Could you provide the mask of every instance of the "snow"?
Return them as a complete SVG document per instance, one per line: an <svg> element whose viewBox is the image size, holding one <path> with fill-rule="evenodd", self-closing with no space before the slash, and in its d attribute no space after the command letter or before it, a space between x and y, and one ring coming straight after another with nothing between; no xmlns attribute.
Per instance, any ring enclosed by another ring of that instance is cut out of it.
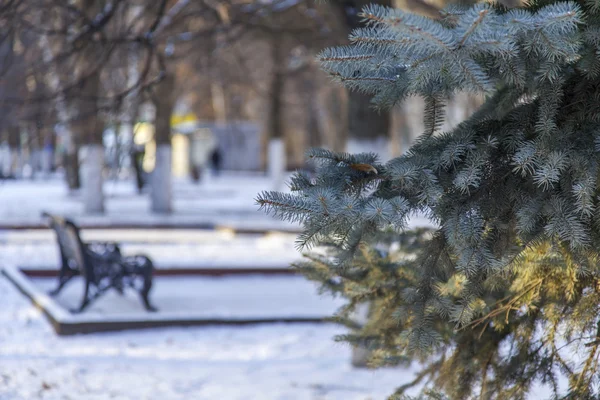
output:
<svg viewBox="0 0 600 400"><path fill-rule="evenodd" d="M270 179L260 175L226 174L219 178L209 177L199 185L184 181L173 181L174 212L170 215L151 214L148 194L138 195L132 182L118 181L105 181L106 214L101 216L84 214L80 196L77 192L69 193L62 180L57 178L46 181L4 181L0 185L0 226L38 226L42 223L40 215L43 210L72 218L81 226L106 226L106 229L84 229L81 234L84 240L116 241L121 243L124 254L144 253L152 258L158 268L184 268L188 267L207 268L283 268L300 259L301 255L294 246L298 226L274 219L257 210L254 200L260 190L270 190L274 184ZM22 231L0 230L0 263L39 268L58 268L58 251L52 231ZM144 228L143 230L121 229L109 229L112 224L125 225L130 224ZM253 231L268 231L265 235L237 234L235 229L249 229ZM411 226L428 226L428 220L416 217L411 220ZM223 227L215 230L181 229L199 225ZM148 228L157 224L165 224L176 228L167 230Z"/></svg>
<svg viewBox="0 0 600 400"><path fill-rule="evenodd" d="M185 230L174 231L154 230L122 230L82 230L83 240L94 241L114 241L119 242L123 255L144 254L150 257L158 269L179 268L286 268L292 263L301 259L301 255L295 248L295 235L282 233L259 234L239 234L226 230L219 231ZM59 265L59 253L53 231L0 231L0 264L39 269L57 269Z"/></svg>
<svg viewBox="0 0 600 400"><path fill-rule="evenodd" d="M117 318L121 320L146 319L203 319L232 318L236 319L283 318L321 318L331 316L343 302L339 299L335 300L329 296L318 296L315 284L299 276L274 277L256 276L234 277L208 277L186 276L184 277L156 277L150 297L152 304L160 310L154 314L145 311L139 298L135 292L127 291L123 297L114 291L110 291L92 303L84 313L72 315L72 322L78 322L80 318L86 321L97 318L104 320ZM54 300L65 309L74 309L79 305L84 288L82 279L74 278ZM56 278L37 278L31 279L39 294L45 293L56 287Z"/></svg>
<svg viewBox="0 0 600 400"><path fill-rule="evenodd" d="M0 275L0 357L2 364L0 371L0 400L47 399L125 400L150 399L162 400L215 399L224 400L245 399L276 400L331 399L358 400L383 398L399 385L411 379L413 372L402 369L386 369L375 371L350 368L350 349L331 340L334 335L343 333L344 329L338 326L306 324L292 325L277 324L251 327L170 328L64 337L56 336L42 314L4 278Z"/></svg>
<svg viewBox="0 0 600 400"><path fill-rule="evenodd" d="M255 199L260 191L273 189L273 183L270 178L261 174L224 173L217 178L206 175L200 184L195 184L187 180L174 180L172 185L173 193L173 213L168 215L151 214L149 193L139 195L132 181L116 181L108 180L104 182L105 208L105 215L88 215L84 213L81 195L78 191L69 192L62 178L58 176L48 180L36 180L0 181L0 226L39 226L42 222L40 215L42 210L72 218L81 226L93 226L130 225L142 226L165 225L176 227L196 226L200 225L268 231L286 231L299 232L299 225L277 220L259 211ZM410 220L409 226L432 226L424 217L415 217Z"/></svg>
<svg viewBox="0 0 600 400"><path fill-rule="evenodd" d="M372 371L351 368L349 347L332 341L335 335L345 333L345 328L330 324L274 324L257 326L166 328L58 337L42 313L0 273L0 400L59 399L107 400L142 399L172 400L185 399L238 399L279 400L380 399L393 392L394 388L413 379L414 371L400 368ZM294 246L295 235L290 233L240 234L234 230L247 229L258 231L298 231L299 226L275 220L257 211L254 199L259 191L272 189L270 178L256 174L226 174L216 179L208 177L198 185L185 181L173 181L173 213L169 215L151 215L148 192L138 196L133 182L109 181L104 182L106 214L99 216L84 215L81 194L68 191L62 179L22 181L1 181L0 186L0 226L39 226L41 212L46 211L70 217L83 226L104 226L108 229L83 229L84 240L118 241L124 254L145 253L154 259L157 268L209 267L284 267L301 257ZM340 304L338 300L316 296L315 286L300 277L274 277L214 278L159 277L150 297L161 310L153 318L169 315L216 317L315 316L329 315ZM62 320L139 318L141 305L135 294L121 298L111 293L93 303L88 312L75 316L65 311L75 301L81 282L72 282L55 302L43 293L54 281L46 279L29 280L19 273L23 283ZM0 231L0 267L12 265L54 269L58 267L58 251L52 232L47 230ZM153 225L167 225L178 228L205 225L226 228L213 230L185 229L147 229ZM142 230L109 228L114 224L146 227Z"/></svg>
<svg viewBox="0 0 600 400"><path fill-rule="evenodd" d="M143 226L159 225L163 224L181 227L203 225L211 226L215 225L231 227L238 229L248 228L262 230L298 230L298 226L271 218L258 210L254 199L261 190L272 190L271 180L261 175L225 174L219 178L207 177L199 185L186 180L173 180L173 214L163 215L150 213L150 199L148 193L138 194L133 181L104 181L105 215L88 215L84 213L81 193L77 191L69 192L63 180L57 177L49 180L12 181L8 180L0 182L0 225L9 226L31 226L40 225L42 221L40 215L43 210L72 218L81 225L108 226L129 224Z"/></svg>
<svg viewBox="0 0 600 400"><path fill-rule="evenodd" d="M4 181L0 186L0 225L17 225L22 226L37 225L41 224L40 213L44 210L73 218L80 225L134 224L140 226L162 223L180 226L199 224L230 226L234 228L269 229L298 229L289 224L274 220L258 211L253 199L261 188L270 188L269 180L258 176L247 177L234 175L220 178L209 183L198 185L183 181L174 182L174 214L165 216L150 214L148 194L137 195L131 182L105 182L107 214L103 216L84 215L79 194L69 194L62 180L38 181ZM83 229L82 234L83 240L116 241L122 244L123 253L127 255L143 253L151 257L158 268L184 268L188 267L215 268L233 267L238 268L284 268L301 257L294 247L295 235L275 232L259 235L246 234L240 235L228 227L215 230L183 229L162 230L158 229L130 230L124 229ZM56 269L60 262L54 234L50 231L28 230L22 231L0 230L0 263L29 267Z"/></svg>

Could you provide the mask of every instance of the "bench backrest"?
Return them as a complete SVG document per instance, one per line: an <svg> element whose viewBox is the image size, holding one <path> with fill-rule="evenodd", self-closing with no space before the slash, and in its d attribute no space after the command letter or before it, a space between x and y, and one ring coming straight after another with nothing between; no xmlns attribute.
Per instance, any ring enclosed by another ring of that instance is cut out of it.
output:
<svg viewBox="0 0 600 400"><path fill-rule="evenodd" d="M57 239L61 256L62 267L78 271L87 276L88 270L88 262L84 245L81 239L78 227L71 220L45 213L43 215L48 221L49 225L55 232Z"/></svg>

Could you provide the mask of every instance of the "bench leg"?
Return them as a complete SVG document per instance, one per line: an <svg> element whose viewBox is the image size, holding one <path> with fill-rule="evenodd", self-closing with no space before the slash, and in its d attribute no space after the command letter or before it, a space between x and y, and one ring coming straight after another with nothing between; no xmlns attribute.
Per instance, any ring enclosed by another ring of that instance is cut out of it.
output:
<svg viewBox="0 0 600 400"><path fill-rule="evenodd" d="M152 305L149 301L148 297L148 293L141 293L142 300L144 304L145 309L150 312L154 312L158 311L158 309Z"/></svg>
<svg viewBox="0 0 600 400"><path fill-rule="evenodd" d="M76 313L81 313L90 303L91 300L89 294L90 290L90 282L86 280L84 295L81 303L78 309L72 311Z"/></svg>
<svg viewBox="0 0 600 400"><path fill-rule="evenodd" d="M59 294L62 289L75 275L71 274L67 274L61 269L59 276L59 283L57 287L49 292L50 297L51 296L55 296Z"/></svg>
<svg viewBox="0 0 600 400"><path fill-rule="evenodd" d="M149 293L152 287L153 271L153 266L152 262L149 258L145 257L144 263L142 269L143 281L144 279L142 290L141 288L140 294L145 307L147 311L155 312L158 309L152 305L149 300Z"/></svg>

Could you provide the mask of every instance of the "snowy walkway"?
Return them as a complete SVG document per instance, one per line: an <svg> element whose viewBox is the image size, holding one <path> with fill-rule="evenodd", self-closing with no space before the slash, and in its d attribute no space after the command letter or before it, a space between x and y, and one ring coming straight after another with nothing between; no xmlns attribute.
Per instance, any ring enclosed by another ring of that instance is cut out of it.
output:
<svg viewBox="0 0 600 400"><path fill-rule="evenodd" d="M350 400L383 399L396 387L412 379L413 373L405 369L357 370L350 367L350 348L332 341L333 335L345 333L345 328L328 324L267 325L251 327L222 327L170 328L64 337L58 337L42 314L0 274L0 400L81 400L242 400ZM217 181L208 181L199 185L183 182L174 182L174 214L163 216L150 214L148 194L136 195L132 182L109 182L105 184L107 214L100 216L84 215L80 195L67 193L63 180L37 181L4 181L0 183L0 226L40 226L40 212L47 211L70 217L83 226L115 226L223 227L253 231L298 230L296 226L278 221L258 212L253 200L259 191L273 189L268 178L225 175ZM119 241L125 254L145 253L153 258L158 268L285 267L300 257L294 246L295 235L282 233L254 234L237 234L230 229L202 230L197 229L141 230L117 229L83 229L83 239ZM300 277L262 278L256 278L230 285L228 280L212 281L197 289L205 292L201 307L209 303L213 306L199 311L231 315L242 312L282 312L286 304L297 311L318 309L329 315L338 303L330 300L323 305L306 293L315 289ZM55 269L58 265L58 251L51 231L0 231L0 264ZM181 284L176 282L170 288L157 286L157 304L160 297L168 303ZM253 293L255 301L244 301L246 292ZM105 307L100 300L94 307ZM49 281L40 280L38 284L47 285Z"/></svg>
<svg viewBox="0 0 600 400"><path fill-rule="evenodd" d="M330 325L276 325L236 328L174 328L66 337L57 337L45 319L4 277L0 277L0 400L64 400L263 400L352 400L381 399L392 392L393 388L409 380L413 374L403 369L388 369L373 371L351 369L349 361L350 349L331 340L333 336L344 332L343 328Z"/></svg>
<svg viewBox="0 0 600 400"><path fill-rule="evenodd" d="M107 181L104 186L106 214L100 215L87 215L83 213L83 206L80 192L68 193L64 180L55 177L50 180L18 181L0 181L0 227L39 227L42 223L40 215L43 210L72 218L82 226L99 227L124 226L153 227L226 227L238 230L261 231L283 230L297 232L301 229L298 225L277 220L258 211L255 199L261 190L274 190L273 184L269 178L259 175L225 174L217 179L212 178L199 184L175 179L173 186L173 213L169 215L150 214L150 201L148 193L138 195L131 181ZM416 217L411 220L413 226L432 225L426 219ZM285 185L278 190L288 190Z"/></svg>
<svg viewBox="0 0 600 400"><path fill-rule="evenodd" d="M40 212L46 211L74 218L80 224L90 226L130 225L143 226L224 226L239 229L268 230L298 230L297 226L274 219L259 212L254 200L260 191L274 189L270 180L262 175L252 175L226 174L216 179L212 178L198 184L176 179L173 184L173 213L169 215L150 214L150 201L148 192L138 195L135 189L133 181L107 181L104 185L106 214L102 215L84 215L80 192L69 193L63 179L37 180L0 181L0 226L37 226L41 224Z"/></svg>
<svg viewBox="0 0 600 400"><path fill-rule="evenodd" d="M236 234L227 230L214 231L200 230L87 230L82 231L83 240L115 241L120 243L123 254L130 255L141 253L150 256L158 269L175 268L286 268L292 263L301 259L301 255L294 247L296 235L287 233L251 234ZM54 233L49 230L29 231L0 231L0 265L11 265L39 269L57 269L59 265L59 254Z"/></svg>
<svg viewBox="0 0 600 400"><path fill-rule="evenodd" d="M146 313L137 293L129 290L122 297L113 289L93 302L85 312L76 316L125 319L129 315L136 317L157 319L175 317L190 319L232 318L239 319L282 318L323 318L331 316L344 302L331 296L319 295L315 284L300 276L269 277L261 276L227 277L155 277L150 297L153 305L157 307L159 311L155 313ZM54 300L66 310L75 309L79 306L84 288L83 279L74 278ZM31 280L35 287L46 293L55 288L57 283L57 278L36 278Z"/></svg>

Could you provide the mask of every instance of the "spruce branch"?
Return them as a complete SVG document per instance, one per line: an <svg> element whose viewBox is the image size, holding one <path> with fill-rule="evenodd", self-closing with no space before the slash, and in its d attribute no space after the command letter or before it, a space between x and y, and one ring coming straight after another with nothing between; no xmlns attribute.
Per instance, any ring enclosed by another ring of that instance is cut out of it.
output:
<svg viewBox="0 0 600 400"><path fill-rule="evenodd" d="M425 98L425 105L424 116L425 130L420 140L425 140L430 137L440 128L443 123L444 119L444 103L442 99L437 96L429 96Z"/></svg>
<svg viewBox="0 0 600 400"><path fill-rule="evenodd" d="M531 5L510 10L486 4L449 8L435 21L388 8L370 7L364 10L369 27L353 32L352 45L324 52L323 67L351 89L373 94L375 105L384 109L416 94L426 99L425 131L404 155L381 165L373 154L347 154L315 149L307 154L316 165L315 177L300 175L293 177L294 197L282 198L266 193L264 207L280 209L278 217L295 218L304 226L298 243L328 247L327 256L311 258L301 269L306 276L322 284L323 290L343 296L346 302L337 318L355 329L341 340L367 344L374 353L370 365L383 366L406 357L423 362L423 370L431 366L428 385L439 387L451 400L494 395L504 398L524 397L535 383L546 383L559 397L561 375L571 380L574 398L599 394L582 390L600 385L597 362L600 351L589 352L598 342L595 324L598 318L600 257L595 250L600 243L599 189L600 141L600 82L600 15L592 11L595 3L534 1ZM439 132L444 120L444 101L454 94L465 91L489 94L482 106L470 117L447 132ZM437 229L418 240L405 231L409 215L426 217ZM367 323L360 327L350 323L353 306L364 301L373 302ZM582 352L586 363L576 364L563 354L567 349ZM449 356L438 365L430 366L442 355Z"/></svg>
<svg viewBox="0 0 600 400"><path fill-rule="evenodd" d="M465 45L465 43L477 28L479 28L482 24L487 15L491 12L487 7L478 11L475 19L469 24L466 25L469 27L466 27L465 32L459 40L458 47L461 47ZM464 15L460 19L461 22L466 22Z"/></svg>

